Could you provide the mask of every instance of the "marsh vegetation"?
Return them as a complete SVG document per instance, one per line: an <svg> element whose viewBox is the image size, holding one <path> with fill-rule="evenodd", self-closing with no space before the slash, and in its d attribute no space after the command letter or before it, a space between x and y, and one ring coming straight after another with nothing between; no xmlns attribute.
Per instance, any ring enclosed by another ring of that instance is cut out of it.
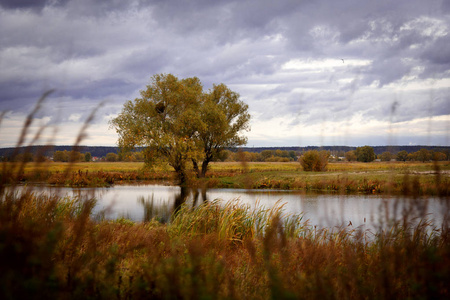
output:
<svg viewBox="0 0 450 300"><path fill-rule="evenodd" d="M0 280L2 299L28 298L103 299L178 298L185 299L208 298L257 299L280 298L369 298L422 298L444 299L449 297L448 282L450 278L450 251L448 214L444 214L443 222L437 225L420 213L426 204L420 196L434 194L447 212L449 207L447 163L390 162L356 163L328 163L327 172L304 172L298 162L274 163L212 163L207 177L196 181L197 185L216 186L333 190L344 194L349 192L399 194L397 198L403 205L394 216L390 213L382 220L383 226L369 232L362 227L351 226L323 228L312 226L301 214L287 215L281 203L270 208L252 207L232 199L228 202L207 201L193 207L180 202L167 224L154 217L140 223L126 218L106 219L104 213L95 211L96 199L39 194L22 185L20 194L17 184L38 179L47 181L58 178L63 185L101 183L113 184L162 178L170 183L175 178L172 170L162 165L150 171L143 169L144 163L34 163L4 162L0 190ZM342 188L342 182L360 185L352 190ZM327 188L334 181L336 189Z"/></svg>
<svg viewBox="0 0 450 300"><path fill-rule="evenodd" d="M163 224L155 220L144 222L134 222L127 219L106 220L92 213L96 199L65 198L35 194L31 192L16 193L1 186L0 217L0 279L2 299L32 298L99 299L181 298L186 299L206 298L258 299L277 298L367 298L371 299L420 298L444 299L449 297L448 282L450 275L450 250L448 218L438 227L425 218L417 221L414 206L423 204L412 201L400 212L397 221L387 219L388 229L374 232L370 240L365 238L367 234L364 230L346 227L323 229L312 227L300 216L285 216L281 206L252 209L233 200L224 205L210 200L193 209L182 204L169 224ZM443 203L448 207L448 198L442 198Z"/></svg>
<svg viewBox="0 0 450 300"><path fill-rule="evenodd" d="M298 162L247 162L243 164L239 162L216 162L210 163L209 171L204 178L191 178L190 185L199 187L218 188L281 189L286 190L329 192L344 194L360 193L401 195L410 193L413 188L418 195L434 195L449 196L449 179L450 165L448 161L432 162L374 162L370 163L350 162L333 162L327 163L327 171L313 173L305 171ZM8 175L4 176L6 181L15 178L24 183L34 183L38 182L61 186L84 187L106 186L114 184L147 183L156 180L170 185L176 183L176 173L167 165L162 163L151 168L146 168L144 162L102 162L50 163L26 164L16 177ZM9 169L12 163L3 163L4 168ZM71 171L65 172L69 166Z"/></svg>

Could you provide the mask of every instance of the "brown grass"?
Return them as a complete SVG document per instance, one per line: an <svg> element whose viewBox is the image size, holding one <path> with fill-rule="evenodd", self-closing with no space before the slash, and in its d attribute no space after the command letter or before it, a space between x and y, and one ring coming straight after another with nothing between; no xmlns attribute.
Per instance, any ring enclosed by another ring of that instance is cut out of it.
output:
<svg viewBox="0 0 450 300"><path fill-rule="evenodd" d="M192 181L193 185L203 185L207 187L299 190L320 192L357 193L403 194L410 182L414 182L421 195L450 195L450 164L446 162L423 163L417 162L412 162L334 163L328 163L328 172L306 172L302 171L300 164L292 162L282 163L267 162L261 163L247 163L245 167L238 163L212 163L205 179ZM143 163L122 162L106 163L62 163L28 164L22 167L22 171L14 176L4 175L5 180L28 182L44 182L55 185L72 186L105 186L109 185L153 181L158 180L173 184L176 176L167 166L161 165L150 168L145 168ZM3 168L8 170L12 168L13 163L3 163Z"/></svg>
<svg viewBox="0 0 450 300"><path fill-rule="evenodd" d="M42 196L26 193L22 195L5 194L0 204L0 293L3 299L50 298L76 299L81 298L109 299L172 298L188 299L197 298L227 298L238 299L299 298L318 299L327 298L378 299L417 298L444 299L450 296L448 285L450 277L450 247L448 222L440 228L433 227L425 220L414 226L412 216L407 215L388 230L373 233L370 243L363 238L368 233L343 228L317 230L299 217L286 218L280 206L267 210L259 208L253 210L237 202L231 202L224 206L217 202L208 202L193 210L186 206L180 209L170 224L164 225L157 222L135 223L122 219L115 221L93 221L90 212L95 202Z"/></svg>

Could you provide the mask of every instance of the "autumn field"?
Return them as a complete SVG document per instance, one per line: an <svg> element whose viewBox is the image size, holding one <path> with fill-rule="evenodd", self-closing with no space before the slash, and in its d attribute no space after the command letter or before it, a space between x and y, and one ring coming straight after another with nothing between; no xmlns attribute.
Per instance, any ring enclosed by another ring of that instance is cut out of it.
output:
<svg viewBox="0 0 450 300"><path fill-rule="evenodd" d="M360 193L383 193L400 194L413 188L423 195L448 195L449 187L450 163L445 162L373 162L369 163L355 162L332 162L328 164L327 171L319 172L304 172L299 162L219 162L211 163L205 178L198 179L192 174L190 184L215 188L238 188L299 190L321 192ZM19 174L19 181L26 182L44 182L55 185L72 186L102 186L114 184L125 184L140 183L152 181L162 181L166 184L174 184L176 175L167 164L159 164L150 168L139 162L88 162L66 163L49 162L38 164L27 164ZM4 168L8 170L12 164L4 163Z"/></svg>

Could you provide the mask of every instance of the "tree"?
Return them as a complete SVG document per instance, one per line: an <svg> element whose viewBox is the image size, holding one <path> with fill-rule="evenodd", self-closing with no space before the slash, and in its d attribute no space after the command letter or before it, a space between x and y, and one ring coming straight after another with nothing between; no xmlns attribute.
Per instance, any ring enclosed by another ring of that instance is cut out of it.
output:
<svg viewBox="0 0 450 300"><path fill-rule="evenodd" d="M446 160L449 160L450 158L450 150L447 149L445 150L440 151L446 155Z"/></svg>
<svg viewBox="0 0 450 300"><path fill-rule="evenodd" d="M256 152L250 152L250 158L252 162L258 162L262 161L262 157L261 157L260 153Z"/></svg>
<svg viewBox="0 0 450 300"><path fill-rule="evenodd" d="M408 152L404 150L400 151L399 151L396 156L397 161L406 161L408 158Z"/></svg>
<svg viewBox="0 0 450 300"><path fill-rule="evenodd" d="M303 154L300 159L300 163L305 171L325 171L328 163L328 159L330 155L331 154L327 151L323 150L319 152L320 151L314 150L310 150Z"/></svg>
<svg viewBox="0 0 450 300"><path fill-rule="evenodd" d="M296 152L293 150L291 150L287 153L289 153L289 156L290 160L296 160L297 156Z"/></svg>
<svg viewBox="0 0 450 300"><path fill-rule="evenodd" d="M263 150L261 153L262 158L264 161L272 156L273 156L273 151L271 150Z"/></svg>
<svg viewBox="0 0 450 300"><path fill-rule="evenodd" d="M345 157L347 161L356 161L357 159L356 155L354 150L350 150L352 151L349 151L345 153Z"/></svg>
<svg viewBox="0 0 450 300"><path fill-rule="evenodd" d="M249 129L249 124L250 116L248 112L248 106L243 101L239 100L239 94L231 91L225 84L213 85L212 90L205 94L199 111L200 125L197 129L198 135L197 139L198 145L203 149L201 172L198 168L197 157L193 156L193 166L199 177L204 177L207 171L208 165L221 151L227 148L232 148L247 144L247 138L240 135L240 132Z"/></svg>
<svg viewBox="0 0 450 300"><path fill-rule="evenodd" d="M69 160L69 156L68 151L64 150L65 151L55 151L53 155L53 161L58 162L68 162Z"/></svg>
<svg viewBox="0 0 450 300"><path fill-rule="evenodd" d="M118 155L115 153L107 153L106 157L106 161L110 162L114 162L118 161Z"/></svg>
<svg viewBox="0 0 450 300"><path fill-rule="evenodd" d="M85 158L84 154L83 154L78 151L72 150L68 152L68 161L71 162L75 162L84 161L85 159Z"/></svg>
<svg viewBox="0 0 450 300"><path fill-rule="evenodd" d="M415 153L409 153L407 156L407 160L409 161L413 161L417 160L417 152L413 152Z"/></svg>
<svg viewBox="0 0 450 300"><path fill-rule="evenodd" d="M391 160L393 156L389 151L384 151L386 152L383 152L380 156L381 161L389 161Z"/></svg>
<svg viewBox="0 0 450 300"><path fill-rule="evenodd" d="M446 155L445 153L436 151L432 153L432 157L433 161L442 161L446 160Z"/></svg>
<svg viewBox="0 0 450 300"><path fill-rule="evenodd" d="M373 148L369 146L365 146L361 147L357 147L355 151L356 156L358 161L363 162L373 162L371 161L375 160L375 154Z"/></svg>
<svg viewBox="0 0 450 300"><path fill-rule="evenodd" d="M123 149L130 150L137 146L145 146L145 164L150 164L159 157L164 157L176 172L181 183L186 183L188 174L186 167L188 160L200 155L198 146L194 141L198 134L197 130L200 125L200 120L198 112L200 108L202 93L202 85L197 77L180 80L171 74L166 75L160 74L152 76L152 81L146 90L141 91L141 97L125 103L121 113L110 122L119 135L118 145Z"/></svg>
<svg viewBox="0 0 450 300"><path fill-rule="evenodd" d="M121 113L110 123L119 135L118 143L121 148L130 150L137 146L145 147L144 155L147 165L159 157L164 157L175 170L181 184L185 184L189 176L188 162L192 162L195 170L199 176L206 173L208 163L226 147L231 147L244 144L247 139L240 136L239 132L248 128L249 116L247 112L248 107L239 99L239 95L231 91L223 84L213 86L212 90L208 93L203 92L203 87L198 77L179 79L173 75L158 74L153 76L151 82L145 90L141 91L141 97L125 103ZM202 170L198 171L198 164L201 160Z"/></svg>
<svg viewBox="0 0 450 300"><path fill-rule="evenodd" d="M225 161L231 156L232 152L228 150L223 150L221 151L216 155L215 160L218 161L224 162Z"/></svg>
<svg viewBox="0 0 450 300"><path fill-rule="evenodd" d="M416 159L419 161L425 162L430 160L432 159L432 155L429 150L423 148L416 152L417 154Z"/></svg>
<svg viewBox="0 0 450 300"><path fill-rule="evenodd" d="M280 157L285 157L285 158L289 157L289 152L285 150L282 150L279 149L275 150L275 156Z"/></svg>
<svg viewBox="0 0 450 300"><path fill-rule="evenodd" d="M91 153L89 152L87 152L83 155L85 156L85 160L86 162L90 162L92 159Z"/></svg>

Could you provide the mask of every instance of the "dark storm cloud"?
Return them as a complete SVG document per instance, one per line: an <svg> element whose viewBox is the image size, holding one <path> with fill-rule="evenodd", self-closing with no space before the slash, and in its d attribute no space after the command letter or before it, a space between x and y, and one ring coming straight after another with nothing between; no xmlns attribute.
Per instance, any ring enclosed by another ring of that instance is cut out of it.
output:
<svg viewBox="0 0 450 300"><path fill-rule="evenodd" d="M428 63L424 66L424 71L421 75L422 78L438 78L442 76L441 74L447 74L447 78L450 74L450 33L437 39L435 43L428 45L424 49L420 56L421 60Z"/></svg>
<svg viewBox="0 0 450 300"><path fill-rule="evenodd" d="M137 89L139 86L133 83L128 82L124 80L115 78L104 78L102 79L84 83L80 86L70 87L66 87L63 91L75 99L81 99L89 95L89 98L98 99L105 98L105 95L124 95L128 91Z"/></svg>
<svg viewBox="0 0 450 300"><path fill-rule="evenodd" d="M37 12L41 12L44 8L53 7L69 7L73 13L95 15L101 15L108 12L126 9L131 5L139 6L140 1L105 0L0 0L0 7L12 10L31 10Z"/></svg>
<svg viewBox="0 0 450 300"><path fill-rule="evenodd" d="M47 0L0 0L0 6L7 9L34 9L39 10L43 8L49 1Z"/></svg>
<svg viewBox="0 0 450 300"><path fill-rule="evenodd" d="M449 78L450 62L450 1L433 0L367 1L350 0L336 1L327 0L309 1L224 1L172 1L72 0L8 1L0 0L0 110L27 111L47 88L55 88L59 91L51 96L53 100L64 106L71 101L79 104L71 107L70 112L62 113L65 119L82 107L91 107L107 98L113 104L106 110L113 115L112 107L136 96L156 73L172 73L180 77L198 76L206 88L222 82L235 89L250 106L252 112L267 120L280 117L291 118L292 126L305 122L310 124L319 123L325 120L344 121L358 115L375 120L388 120L390 106L396 98L399 102L395 120L407 121L415 118L448 114L448 109L436 109L450 106L441 81ZM434 100L432 109L422 109L431 96ZM427 87L422 83L426 80L434 80L438 85ZM415 85L419 85L424 91L414 91ZM435 89L432 97L427 89ZM399 86L409 86L399 92Z"/></svg>

